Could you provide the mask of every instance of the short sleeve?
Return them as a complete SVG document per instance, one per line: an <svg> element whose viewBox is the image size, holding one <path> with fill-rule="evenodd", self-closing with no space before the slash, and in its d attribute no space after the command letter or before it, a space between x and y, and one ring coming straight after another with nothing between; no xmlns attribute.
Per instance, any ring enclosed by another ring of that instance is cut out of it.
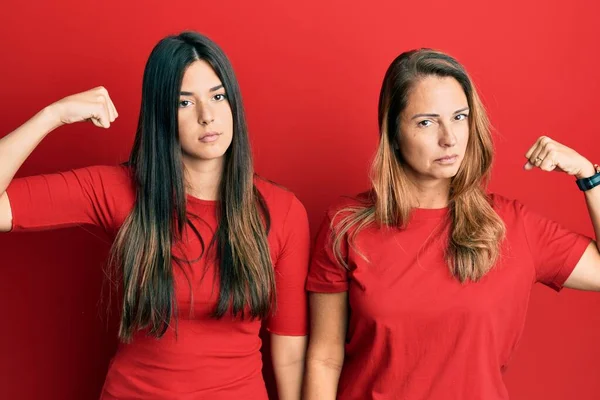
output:
<svg viewBox="0 0 600 400"><path fill-rule="evenodd" d="M347 291L349 286L349 281L348 270L341 265L337 260L335 256L333 244L333 233L334 231L332 222L333 218L328 214L323 221L316 238L315 245L310 265L307 283L307 290L312 292L329 293L335 293ZM347 259L347 240L344 239L341 246L342 256Z"/></svg>
<svg viewBox="0 0 600 400"><path fill-rule="evenodd" d="M281 335L298 336L305 336L308 330L307 299L305 287L310 251L310 237L307 213L301 202L294 195L283 226L283 234L282 247L274 267L275 272L277 304L274 314L267 320L266 327L269 332Z"/></svg>
<svg viewBox="0 0 600 400"><path fill-rule="evenodd" d="M113 231L118 223L120 209L132 205L134 200L133 188L129 170L124 167L98 166L73 170L65 172L14 179L7 189L8 198L11 206L12 216L12 231L45 230L84 225L94 225L103 228L107 231Z"/></svg>
<svg viewBox="0 0 600 400"><path fill-rule="evenodd" d="M574 269L590 242L590 238L567 229L560 224L536 213L517 202L517 209L524 226L528 243L534 262L536 273L536 280L554 289L559 291Z"/></svg>

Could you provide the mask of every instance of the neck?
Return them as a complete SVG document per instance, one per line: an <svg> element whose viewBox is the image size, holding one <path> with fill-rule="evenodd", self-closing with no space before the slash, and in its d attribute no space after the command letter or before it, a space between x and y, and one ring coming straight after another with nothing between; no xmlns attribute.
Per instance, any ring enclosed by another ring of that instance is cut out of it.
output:
<svg viewBox="0 0 600 400"><path fill-rule="evenodd" d="M185 177L186 193L192 196L204 200L219 200L219 189L224 167L224 158L212 160L200 160L184 157L183 161Z"/></svg>
<svg viewBox="0 0 600 400"><path fill-rule="evenodd" d="M412 181L415 187L416 207L428 209L435 209L447 207L449 202L450 184L450 179L442 179L444 180Z"/></svg>

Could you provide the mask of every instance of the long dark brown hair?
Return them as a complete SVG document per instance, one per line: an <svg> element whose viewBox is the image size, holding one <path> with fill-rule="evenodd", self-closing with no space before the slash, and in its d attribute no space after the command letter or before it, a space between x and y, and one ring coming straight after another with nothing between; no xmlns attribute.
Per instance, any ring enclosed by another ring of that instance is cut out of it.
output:
<svg viewBox="0 0 600 400"><path fill-rule="evenodd" d="M505 233L504 223L494 210L485 189L488 181L493 158L493 147L488 119L483 105L470 78L462 65L449 55L429 49L419 49L400 54L391 64L386 73L380 93L378 116L380 131L379 147L371 171L372 190L366 204L344 208L337 214L342 216L334 227L333 246L338 263L348 268L342 253L342 241L349 240L352 245L357 234L365 227L374 224L381 226L405 227L414 206L413 186L405 171L405 162L396 147L401 145L397 135L402 135L399 124L402 113L406 108L410 91L418 81L428 76L453 77L461 86L467 98L470 110L469 121L469 137L464 159L456 175L451 182L449 203L451 223L451 232L446 254L447 263L452 274L462 282L469 280L477 281L489 271L499 257L501 243Z"/></svg>
<svg viewBox="0 0 600 400"><path fill-rule="evenodd" d="M125 342L130 341L135 330L146 329L153 336L160 337L165 333L176 314L173 274L173 263L178 264L172 253L172 247L181 239L188 224L194 229L187 215L184 172L178 132L178 105L183 77L188 66L199 59L211 65L224 87L233 118L233 140L225 155L224 169L219 190L218 228L208 247L215 245L219 268L219 297L213 314L217 319L229 312L243 317L246 309L251 318L261 318L268 315L274 302L274 275L267 239L270 217L264 200L254 185L253 165L245 117L239 87L230 62L218 45L206 37L194 32L184 32L178 35L164 38L152 50L144 71L141 108L135 140L129 161L136 188L136 201L133 209L120 229L112 248L109 266L122 294L121 316L119 338Z"/></svg>

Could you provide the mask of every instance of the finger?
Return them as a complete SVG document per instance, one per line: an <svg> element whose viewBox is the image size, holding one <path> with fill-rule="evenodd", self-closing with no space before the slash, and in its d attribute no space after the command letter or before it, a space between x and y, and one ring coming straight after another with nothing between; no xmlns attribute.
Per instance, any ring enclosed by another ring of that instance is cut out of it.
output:
<svg viewBox="0 0 600 400"><path fill-rule="evenodd" d="M528 161L527 161L525 165L524 164L524 169L526 170L530 170L536 167Z"/></svg>
<svg viewBox="0 0 600 400"><path fill-rule="evenodd" d="M99 127L108 128L110 127L110 119L107 108L105 104L96 104L96 111L92 114L91 119L94 124Z"/></svg>
<svg viewBox="0 0 600 400"><path fill-rule="evenodd" d="M540 165L543 159L540 156L540 154L543 150L540 143L537 143L531 150L529 153L527 162L525 165L525 169L529 170Z"/></svg>
<svg viewBox="0 0 600 400"><path fill-rule="evenodd" d="M537 167L540 167L544 160L548 152L548 146L551 142L551 139L543 135L538 141L538 145L535 150L531 154L528 162Z"/></svg>
<svg viewBox="0 0 600 400"><path fill-rule="evenodd" d="M541 139L544 136L540 137L535 141L535 142L529 149L524 156L528 159L530 159L530 158L533 153L537 148L539 144Z"/></svg>
<svg viewBox="0 0 600 400"><path fill-rule="evenodd" d="M541 142L544 137L545 136L540 136L536 141L529 149L526 153L525 156L528 160L524 166L524 169L529 170L533 169L536 165L535 166L535 161L540 151Z"/></svg>
<svg viewBox="0 0 600 400"><path fill-rule="evenodd" d="M107 106L108 107L111 119L111 122L115 122L113 121L118 117L118 113L114 104L108 92L104 87L103 89L103 94L105 98Z"/></svg>
<svg viewBox="0 0 600 400"><path fill-rule="evenodd" d="M99 97L98 98L104 105L107 111L107 113L110 122L114 122L117 116L116 114L116 110L113 105L107 90L103 87L99 87L97 91Z"/></svg>
<svg viewBox="0 0 600 400"><path fill-rule="evenodd" d="M545 156L539 168L544 171L552 171L557 168L556 154L555 152L548 152Z"/></svg>
<svg viewBox="0 0 600 400"><path fill-rule="evenodd" d="M119 116L115 106L110 96L108 96L108 100L109 108L111 109L113 117L113 122Z"/></svg>
<svg viewBox="0 0 600 400"><path fill-rule="evenodd" d="M102 116L103 116L105 120L109 123L115 121L112 117L110 108L107 102L105 94L101 94L98 99L98 101L101 106L103 110Z"/></svg>
<svg viewBox="0 0 600 400"><path fill-rule="evenodd" d="M104 127L99 119L93 117L88 120L91 122L97 127L103 128Z"/></svg>
<svg viewBox="0 0 600 400"><path fill-rule="evenodd" d="M547 141L538 156L540 158L542 158L543 162L540 162L539 168L545 171L550 171L554 170L557 166L559 161L560 153L558 150L558 144L551 140Z"/></svg>

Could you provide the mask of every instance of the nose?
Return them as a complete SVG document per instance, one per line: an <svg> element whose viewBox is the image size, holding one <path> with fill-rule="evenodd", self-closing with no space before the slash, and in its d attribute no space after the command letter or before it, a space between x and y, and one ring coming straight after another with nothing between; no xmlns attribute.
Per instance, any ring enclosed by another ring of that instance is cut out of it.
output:
<svg viewBox="0 0 600 400"><path fill-rule="evenodd" d="M456 136L453 131L451 127L441 123L440 127L440 131L439 146L449 148L455 146L457 141Z"/></svg>
<svg viewBox="0 0 600 400"><path fill-rule="evenodd" d="M211 105L205 104L201 104L199 105L198 116L198 123L205 126L208 125L214 121L214 115L213 111L210 106Z"/></svg>

